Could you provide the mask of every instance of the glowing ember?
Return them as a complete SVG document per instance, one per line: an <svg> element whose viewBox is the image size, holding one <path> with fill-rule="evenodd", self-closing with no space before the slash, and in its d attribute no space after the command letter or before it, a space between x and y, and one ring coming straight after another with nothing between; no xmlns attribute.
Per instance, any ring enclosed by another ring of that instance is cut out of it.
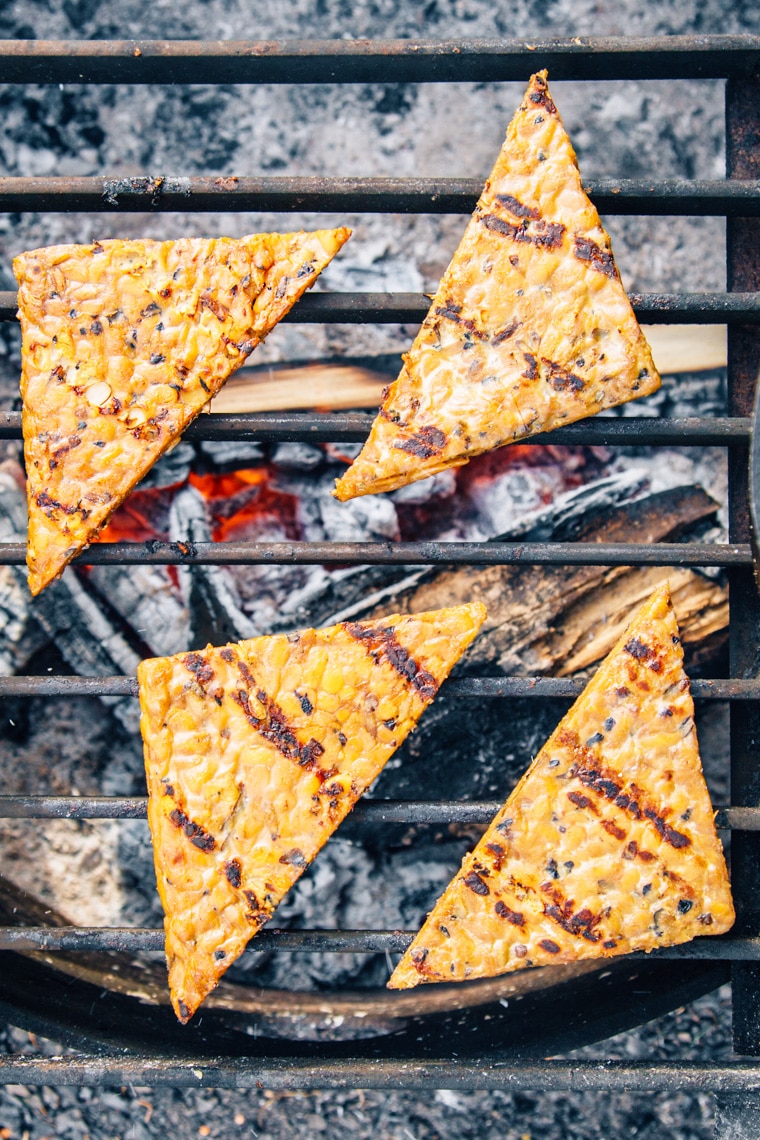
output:
<svg viewBox="0 0 760 1140"><path fill-rule="evenodd" d="M168 521L171 504L179 485L133 491L113 515L107 524L99 533L94 541L101 542L143 542L153 539L168 540Z"/></svg>
<svg viewBox="0 0 760 1140"><path fill-rule="evenodd" d="M271 530L273 526L283 531L285 539L296 540L301 537L297 517L297 499L295 495L279 491L272 485L275 469L269 466L239 470L230 474L190 474L189 481L206 499L211 520L214 541L254 537L258 532Z"/></svg>

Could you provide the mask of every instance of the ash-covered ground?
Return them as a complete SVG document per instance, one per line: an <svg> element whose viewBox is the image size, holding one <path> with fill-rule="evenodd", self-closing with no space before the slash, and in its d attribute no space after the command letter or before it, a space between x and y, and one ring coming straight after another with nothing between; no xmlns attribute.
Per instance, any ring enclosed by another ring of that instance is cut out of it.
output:
<svg viewBox="0 0 760 1140"><path fill-rule="evenodd" d="M521 91L521 84L177 88L8 87L0 91L0 174L67 175L224 174L487 175ZM244 1094L162 1090L35 1090L17 1086L0 1093L0 1133L4 1140L50 1136L141 1139L168 1132L216 1137L241 1135L418 1138L476 1136L513 1140L617 1135L690 1140L711 1136L713 1105L710 1096L457 1093L363 1093ZM332 2L328 0L260 0L255 9L239 0L158 0L149 6L131 0L66 0L60 5L21 0L0 9L0 35L11 38L284 38L626 35L760 31L760 9L750 0L637 0L449 0ZM13 288L10 262L16 252L39 245L114 236L166 237L350 224L355 235L319 284L327 290L407 291L432 290L456 245L464 224L462 217L335 217L320 215L19 215L0 218L0 289ZM675 81L658 83L555 83L553 90L586 176L719 178L724 173L723 84ZM100 703L26 702L9 709L2 754L14 774L13 790L71 792L74 773L78 792L140 792L140 743L118 718L104 719ZM607 222L625 285L631 290L698 291L724 289L724 222L714 219L608 218ZM67 866L72 900L80 873L91 877L95 921L113 922L113 877L106 871L104 853L116 851L122 871L120 907L127 920L154 925L159 916L149 901L150 855L142 825L62 825L56 839L57 866ZM730 995L722 991L648 1026L581 1053L588 1057L718 1059L730 1055ZM403 352L414 333L413 327L288 325L277 328L258 355L258 362ZM676 414L721 407L721 377L678 378L651 407L651 414ZM505 737L503 753L511 759L496 778L481 766L470 794L495 797L506 792L558 710L546 709L546 724L526 725L518 749ZM6 408L18 397L18 341L13 328L0 329L0 399ZM330 873L347 864L337 889L375 887L372 865L358 847L343 844L346 859L333 858ZM60 1051L9 1026L3 1044L8 1051ZM707 754L717 753L724 726L716 709L702 731ZM319 885L317 867L288 905L293 916ZM461 840L451 839L451 867L425 886L434 896L461 855ZM640 456L656 485L673 477ZM415 858L413 845L398 854L399 875ZM703 476L720 493L721 469L709 466ZM409 794L391 781L379 794ZM705 467L696 455L683 480ZM343 924L353 926L349 894ZM717 770L712 788L725 803Z"/></svg>

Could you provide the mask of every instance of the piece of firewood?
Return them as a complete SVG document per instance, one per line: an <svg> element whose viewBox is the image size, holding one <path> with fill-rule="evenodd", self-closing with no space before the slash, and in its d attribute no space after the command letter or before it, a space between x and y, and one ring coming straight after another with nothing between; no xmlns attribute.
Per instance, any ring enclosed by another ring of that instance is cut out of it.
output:
<svg viewBox="0 0 760 1140"><path fill-rule="evenodd" d="M244 368L230 379L211 403L209 411L230 414L252 412L298 410L318 408L322 410L337 410L361 408L375 408L381 403L383 388L393 380L393 376L361 366L315 363L263 371Z"/></svg>
<svg viewBox="0 0 760 1140"><path fill-rule="evenodd" d="M467 656L467 669L478 672L497 670L508 675L569 675L588 670L605 656L627 624L633 612L660 581L668 579L689 665L693 666L715 652L728 634L728 591L720 582L687 568L578 566L568 567L524 566L462 567L432 571L414 585L359 616L363 618L390 612L409 613L478 599L486 605L489 616ZM611 510L588 521L571 536L577 541L657 543L677 538L685 530L714 516L718 505L699 487L681 487L655 494Z"/></svg>

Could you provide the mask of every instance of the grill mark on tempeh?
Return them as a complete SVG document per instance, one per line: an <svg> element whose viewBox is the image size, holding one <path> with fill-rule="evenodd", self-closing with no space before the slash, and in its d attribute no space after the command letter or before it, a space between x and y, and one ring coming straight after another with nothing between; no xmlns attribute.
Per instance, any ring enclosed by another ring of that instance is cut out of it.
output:
<svg viewBox="0 0 760 1140"><path fill-rule="evenodd" d="M556 954L560 952L560 946L551 939L546 938L541 940L538 945L547 952L552 954Z"/></svg>
<svg viewBox="0 0 760 1140"><path fill-rule="evenodd" d="M553 389L558 392L573 391L581 391L585 386L585 379L567 370L560 365L553 361L542 357L541 360L547 371L546 379Z"/></svg>
<svg viewBox="0 0 760 1140"><path fill-rule="evenodd" d="M575 235L573 252L575 257L582 261L588 262L591 268L613 279L618 279L618 272L612 254L603 250L594 242L590 239L579 235Z"/></svg>
<svg viewBox="0 0 760 1140"><path fill-rule="evenodd" d="M586 809L597 815L599 814L592 800L588 797L578 792L567 792L567 797L574 805L580 809Z"/></svg>
<svg viewBox="0 0 760 1140"><path fill-rule="evenodd" d="M526 370L520 375L523 377L530 380L535 380L538 374L538 364L535 356L527 352L523 352L523 356L526 366Z"/></svg>
<svg viewBox="0 0 760 1140"><path fill-rule="evenodd" d="M90 512L79 505L75 506L68 506L52 498L48 493L43 491L36 494L35 500L40 509L49 517L52 517L52 511L59 510L68 515L81 514L83 522L89 517Z"/></svg>
<svg viewBox="0 0 760 1140"><path fill-rule="evenodd" d="M415 689L424 700L431 700L438 690L439 686L433 675L422 667L398 641L394 630L390 627L367 627L357 623L345 622L343 626L349 635L364 646L371 657L377 662L386 661L402 679Z"/></svg>
<svg viewBox="0 0 760 1140"><path fill-rule="evenodd" d="M547 222L542 219L523 219L522 223L516 224L492 214L481 214L477 220L491 231L498 233L519 243L530 244L537 248L556 249L561 246L566 232L566 227L561 223Z"/></svg>
<svg viewBox="0 0 760 1140"><path fill-rule="evenodd" d="M592 760L593 766L588 766L576 761L570 769L568 775L578 779L585 786L614 804L637 821L647 820L651 822L663 840L676 849L692 846L689 837L670 826L665 817L656 807L646 802L643 791L632 783L627 790L615 773L608 772ZM581 753L585 751L575 737L575 753Z"/></svg>
<svg viewBox="0 0 760 1140"><path fill-rule="evenodd" d="M602 827L612 836L619 841L623 841L627 837L627 833L621 828L616 825L613 821L604 819L601 822Z"/></svg>
<svg viewBox="0 0 760 1140"><path fill-rule="evenodd" d="M192 673L199 685L203 687L214 678L215 674L208 661L201 653L189 653L183 659L183 663L188 670Z"/></svg>
<svg viewBox="0 0 760 1140"><path fill-rule="evenodd" d="M433 426L425 426L410 437L394 444L394 449L406 451L422 459L428 459L434 455L439 454L446 443L447 438L444 432Z"/></svg>
<svg viewBox="0 0 760 1140"><path fill-rule="evenodd" d="M181 829L194 846L207 853L214 851L217 845L213 836L202 827L190 819L183 810L178 807L170 812L168 817L175 827Z"/></svg>
<svg viewBox="0 0 760 1140"><path fill-rule="evenodd" d="M231 695L243 712L249 724L265 739L272 743L283 756L294 761L301 767L313 773L321 782L335 774L335 770L327 770L320 767L317 761L325 750L323 745L312 737L306 744L300 741L282 709L257 683L246 663L229 650L226 659L229 663L236 662L244 688L237 688ZM255 697L265 710L262 716L256 715L251 706L251 692L255 688Z"/></svg>
<svg viewBox="0 0 760 1140"><path fill-rule="evenodd" d="M528 206L512 195L508 194L496 194L495 201L504 206L509 212L515 216L523 218L528 218L536 220L540 219L540 214L538 210L533 207Z"/></svg>
<svg viewBox="0 0 760 1140"><path fill-rule="evenodd" d="M511 909L507 904L500 900L495 904L494 909L495 913L513 925L518 926L525 926L525 919L523 913Z"/></svg>
<svg viewBox="0 0 760 1140"><path fill-rule="evenodd" d="M543 884L542 889L549 897L550 901L543 904L544 914L567 932L591 942L599 942L603 936L602 932L595 929L601 921L601 915L595 914L585 907L578 911L574 911L574 900L566 898L559 889L551 884Z"/></svg>
<svg viewBox="0 0 760 1140"><path fill-rule="evenodd" d="M479 331L473 319L459 316L459 311L462 307L447 301L443 306L436 307L435 312L437 316L443 317L470 331L475 336L479 339L483 339L486 334Z"/></svg>
<svg viewBox="0 0 760 1140"><path fill-rule="evenodd" d="M468 874L462 880L467 887L475 893L482 896L488 895L491 892L488 886L474 869Z"/></svg>

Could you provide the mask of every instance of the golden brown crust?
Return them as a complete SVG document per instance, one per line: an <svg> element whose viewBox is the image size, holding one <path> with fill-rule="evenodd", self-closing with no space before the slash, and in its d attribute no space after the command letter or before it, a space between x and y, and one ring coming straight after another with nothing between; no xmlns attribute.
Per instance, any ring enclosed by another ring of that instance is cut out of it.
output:
<svg viewBox="0 0 760 1140"><path fill-rule="evenodd" d="M734 912L726 868L701 767L688 682L683 669L683 655L666 585L655 591L540 752L434 909L389 981L390 988L406 988L425 982L496 976L519 968L611 956L681 943L697 935L723 933L733 925Z"/></svg>
<svg viewBox="0 0 760 1140"><path fill-rule="evenodd" d="M583 189L575 155L541 72L533 76L484 191L397 380L391 385L362 452L336 485L339 500L390 490L466 462L475 455L657 390L660 379L616 270L607 233Z"/></svg>
<svg viewBox="0 0 760 1140"><path fill-rule="evenodd" d="M54 246L25 253L14 259L23 340L21 385L29 515L28 565L30 590L36 595L92 540L127 494L309 286L350 235L343 229L310 233L256 235L240 239L184 239L173 242L111 240L84 246Z"/></svg>
<svg viewBox="0 0 760 1140"><path fill-rule="evenodd" d="M477 603L433 612L259 638L224 647L143 662L138 669L149 804L158 889L165 911L166 946L172 1002L179 1018L185 1022L261 926L410 731L452 667L476 635L486 615L483 605Z"/></svg>

